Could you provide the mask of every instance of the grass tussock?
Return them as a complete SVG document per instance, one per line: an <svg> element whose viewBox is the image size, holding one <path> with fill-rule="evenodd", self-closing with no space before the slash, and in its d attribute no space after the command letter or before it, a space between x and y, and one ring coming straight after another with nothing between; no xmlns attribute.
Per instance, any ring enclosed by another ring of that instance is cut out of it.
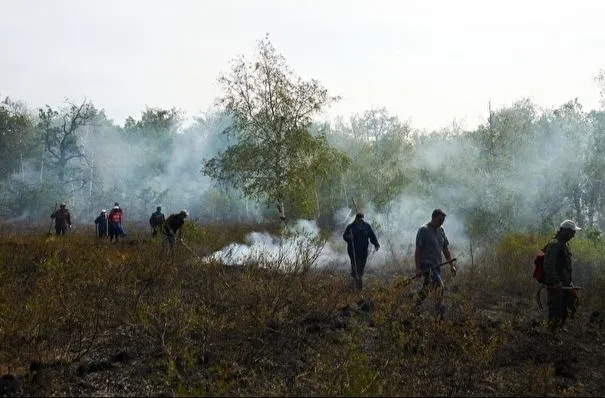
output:
<svg viewBox="0 0 605 398"><path fill-rule="evenodd" d="M0 238L0 372L15 377L18 388L4 390L3 395L156 395L203 396L238 395L465 396L603 395L605 325L598 312L603 313L605 249L594 242L574 241L572 246L577 264L576 283L584 286L580 311L568 326L569 331L551 340L540 328L545 314L538 311L535 299L537 284L531 278L532 258L548 237L508 236L478 264L463 264L455 279L446 273L448 315L437 323L430 299L418 314L413 311L414 293L420 286L420 279L408 284L387 283L381 267L369 271L363 293L351 291L346 271L316 267L309 247L299 246L300 253L285 266L285 258L236 266L198 259L182 246L169 253L163 252L159 241L147 238L127 239L117 244L96 240L89 235L76 233L64 238L39 234L5 235ZM202 258L234 242L244 242L247 234L259 225L189 227L186 243Z"/></svg>

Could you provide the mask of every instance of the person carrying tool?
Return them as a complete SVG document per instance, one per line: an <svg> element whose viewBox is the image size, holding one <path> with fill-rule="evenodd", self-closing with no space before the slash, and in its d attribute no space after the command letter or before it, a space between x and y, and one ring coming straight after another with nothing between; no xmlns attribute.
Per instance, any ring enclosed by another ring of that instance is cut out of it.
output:
<svg viewBox="0 0 605 398"><path fill-rule="evenodd" d="M416 237L415 262L417 273L422 273L424 277L423 287L418 293L418 298L416 302L416 312L428 296L430 291L435 291L437 296L436 308L437 316L442 319L446 309L444 301L445 286L442 279L439 265L442 264L442 253L450 264L451 272L455 277L456 271L455 261L452 258L449 249L449 242L442 226L444 222L446 215L444 211L440 209L435 209L432 213L430 221L418 229Z"/></svg>
<svg viewBox="0 0 605 398"><path fill-rule="evenodd" d="M106 211L105 209L102 209L100 214L94 221L96 226L98 237L102 239L103 238L107 236L108 232L108 220L107 216Z"/></svg>
<svg viewBox="0 0 605 398"><path fill-rule="evenodd" d="M55 220L55 227L56 235L60 235L64 236L68 228L72 229L71 228L71 223L70 212L66 207L66 203L60 203L60 209L56 210L51 214L50 218Z"/></svg>
<svg viewBox="0 0 605 398"><path fill-rule="evenodd" d="M165 221L165 217L163 213L161 211L161 206L157 206L156 208L156 212L152 213L152 214L149 220L149 223L151 227L152 231L152 237L155 237L163 224Z"/></svg>
<svg viewBox="0 0 605 398"><path fill-rule="evenodd" d="M164 247L167 243L170 249L173 248L177 238L177 232L179 239L182 234L181 228L189 214L187 210L181 210L180 212L175 214L171 214L166 220L162 229L162 232L164 236L163 245Z"/></svg>
<svg viewBox="0 0 605 398"><path fill-rule="evenodd" d="M576 231L582 230L571 220L564 220L560 225L560 227L555 236L546 247L544 253L544 264L545 282L548 294L548 329L553 332L560 328L563 329L566 321L568 317L573 317L577 309L579 302L576 290L573 285L572 280L572 265L571 252L567 243L575 236Z"/></svg>
<svg viewBox="0 0 605 398"><path fill-rule="evenodd" d="M369 241L373 244L376 251L379 250L380 246L375 234L370 225L363 220L365 214L361 213L357 213L354 222L348 225L344 231L343 238L347 243L347 252L349 256L351 264L351 275L356 288L359 290L363 290L363 276L368 256Z"/></svg>

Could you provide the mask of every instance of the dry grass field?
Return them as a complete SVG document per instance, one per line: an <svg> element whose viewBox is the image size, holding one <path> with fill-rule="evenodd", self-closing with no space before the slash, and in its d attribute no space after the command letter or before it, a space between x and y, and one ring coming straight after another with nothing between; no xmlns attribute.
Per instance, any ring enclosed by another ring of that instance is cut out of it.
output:
<svg viewBox="0 0 605 398"><path fill-rule="evenodd" d="M63 238L36 232L5 232L0 238L0 395L51 396L528 396L605 396L605 248L579 238L573 242L576 284L583 286L580 310L564 332L552 337L543 331L544 312L538 310L535 297L539 285L531 279L531 260L545 237L509 236L470 265L462 263L457 277L446 274L448 312L441 323L432 316L430 302L417 314L411 308L420 279L407 284L395 283L392 277L396 266L368 269L364 291L351 291L347 273L340 269L317 267L305 256L287 270L277 264L227 266L203 258L232 242L243 242L246 234L264 226L246 225L211 225L190 228L186 243L201 259L178 244L173 253L162 253L160 242L146 237L146 231L113 245L80 231Z"/></svg>

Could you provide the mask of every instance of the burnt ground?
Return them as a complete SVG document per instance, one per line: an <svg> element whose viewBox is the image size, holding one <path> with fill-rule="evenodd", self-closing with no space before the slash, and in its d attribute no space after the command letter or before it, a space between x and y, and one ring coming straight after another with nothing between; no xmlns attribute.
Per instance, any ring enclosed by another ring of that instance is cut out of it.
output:
<svg viewBox="0 0 605 398"><path fill-rule="evenodd" d="M421 280L401 284L377 272L368 272L363 292L352 291L346 273L336 270L301 269L290 274L252 266L229 267L195 261L185 252L160 263L156 254L146 256L142 247L148 243L117 245L110 259L95 256L95 248L55 246L50 242L18 251L14 244L4 243L14 257L3 270L1 341L3 349L0 384L0 396L241 396L307 396L312 395L421 396L605 396L605 323L599 285L585 285L579 311L564 331L552 335L543 328L545 313L538 310L534 295L539 287L530 280L516 284L464 271L446 279L448 312L442 322L433 316L431 299L417 312L412 309L414 293L420 286Z"/></svg>

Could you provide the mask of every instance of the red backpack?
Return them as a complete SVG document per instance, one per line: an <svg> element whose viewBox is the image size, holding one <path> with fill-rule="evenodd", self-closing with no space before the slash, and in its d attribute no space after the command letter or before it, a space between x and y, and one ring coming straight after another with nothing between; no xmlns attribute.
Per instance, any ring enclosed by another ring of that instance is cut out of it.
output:
<svg viewBox="0 0 605 398"><path fill-rule="evenodd" d="M117 224L121 222L121 215L119 211L111 211L109 215L109 222L115 224Z"/></svg>
<svg viewBox="0 0 605 398"><path fill-rule="evenodd" d="M534 259L534 265L533 278L537 280L541 284L545 283L545 279L544 262L545 252L548 245L547 245L537 253Z"/></svg>

